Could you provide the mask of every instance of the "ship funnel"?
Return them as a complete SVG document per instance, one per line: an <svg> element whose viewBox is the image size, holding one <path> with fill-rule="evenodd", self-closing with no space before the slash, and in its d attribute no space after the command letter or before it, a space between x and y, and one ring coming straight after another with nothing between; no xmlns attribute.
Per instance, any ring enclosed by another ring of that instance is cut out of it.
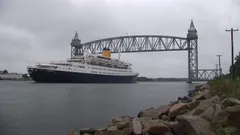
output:
<svg viewBox="0 0 240 135"><path fill-rule="evenodd" d="M110 58L111 56L111 52L109 48L104 48L102 52L102 56L105 57Z"/></svg>

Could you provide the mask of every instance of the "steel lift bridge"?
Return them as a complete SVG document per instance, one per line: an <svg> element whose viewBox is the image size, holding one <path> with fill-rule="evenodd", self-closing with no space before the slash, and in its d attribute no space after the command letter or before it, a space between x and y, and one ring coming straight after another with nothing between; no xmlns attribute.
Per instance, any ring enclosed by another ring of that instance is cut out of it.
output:
<svg viewBox="0 0 240 135"><path fill-rule="evenodd" d="M198 36L197 31L194 25L193 20L191 20L190 27L188 30L187 37L161 36L163 35L134 35L115 37L108 38L96 40L84 43L81 43L77 33L76 33L71 43L71 57L74 56L82 55L85 49L89 50L93 53L100 53L106 47L110 48L112 53L118 53L119 51L122 53L144 52L165 51L188 51L188 83L191 83L193 81L207 81L212 79L219 74L217 69L198 69Z"/></svg>

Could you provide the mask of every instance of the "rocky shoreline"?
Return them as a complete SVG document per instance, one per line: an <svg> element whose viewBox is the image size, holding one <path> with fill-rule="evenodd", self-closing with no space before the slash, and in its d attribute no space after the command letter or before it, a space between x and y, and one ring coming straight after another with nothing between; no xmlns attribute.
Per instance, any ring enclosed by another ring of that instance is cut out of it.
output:
<svg viewBox="0 0 240 135"><path fill-rule="evenodd" d="M210 89L209 85L205 84L204 85L196 86L195 90L189 91L188 96L183 97L179 97L177 101L172 102L166 105L162 105L158 107L153 107L143 110L138 113L137 117L123 116L113 118L110 124L106 128L100 129L88 128L90 129L81 129L79 132L72 130L66 135L133 135L197 135L236 135L240 135L240 100L229 97L225 98L220 97L214 94Z"/></svg>

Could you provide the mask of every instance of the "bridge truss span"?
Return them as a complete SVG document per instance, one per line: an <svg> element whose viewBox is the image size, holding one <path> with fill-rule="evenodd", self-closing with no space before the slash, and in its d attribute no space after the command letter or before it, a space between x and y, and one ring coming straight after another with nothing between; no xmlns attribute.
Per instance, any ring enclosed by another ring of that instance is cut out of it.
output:
<svg viewBox="0 0 240 135"><path fill-rule="evenodd" d="M122 53L141 52L160 51L171 51L188 50L187 42L187 38L178 37L174 37L157 35L136 35L132 36L125 36L115 37L97 40L89 42L82 44L82 48L83 50L88 49L93 53L100 53L105 47L111 49L112 53L116 53L120 51Z"/></svg>
<svg viewBox="0 0 240 135"><path fill-rule="evenodd" d="M186 37L162 36L164 35L131 35L115 37L108 38L96 40L84 43L83 44L76 33L71 43L71 56L75 56L82 55L85 50L90 50L94 54L101 53L104 48L109 48L112 53L120 53L118 52L124 53L143 52L166 51L184 51L184 50L188 52L188 81L189 83L193 81L202 80L209 80L216 76L216 71L213 69L208 69L203 70L198 68L198 36L197 31L194 25L193 21L191 21L189 29Z"/></svg>

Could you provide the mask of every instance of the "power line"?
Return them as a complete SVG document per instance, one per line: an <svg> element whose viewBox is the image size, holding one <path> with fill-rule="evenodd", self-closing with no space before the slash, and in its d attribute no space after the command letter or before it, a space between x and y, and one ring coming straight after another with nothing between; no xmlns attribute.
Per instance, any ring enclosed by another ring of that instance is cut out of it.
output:
<svg viewBox="0 0 240 135"><path fill-rule="evenodd" d="M232 80L234 80L234 72L235 74L234 67L234 50L233 37L233 32L239 31L240 30L231 28L230 30L226 30L227 32L231 32L231 43L232 51L231 49L232 53L231 51L232 55Z"/></svg>

